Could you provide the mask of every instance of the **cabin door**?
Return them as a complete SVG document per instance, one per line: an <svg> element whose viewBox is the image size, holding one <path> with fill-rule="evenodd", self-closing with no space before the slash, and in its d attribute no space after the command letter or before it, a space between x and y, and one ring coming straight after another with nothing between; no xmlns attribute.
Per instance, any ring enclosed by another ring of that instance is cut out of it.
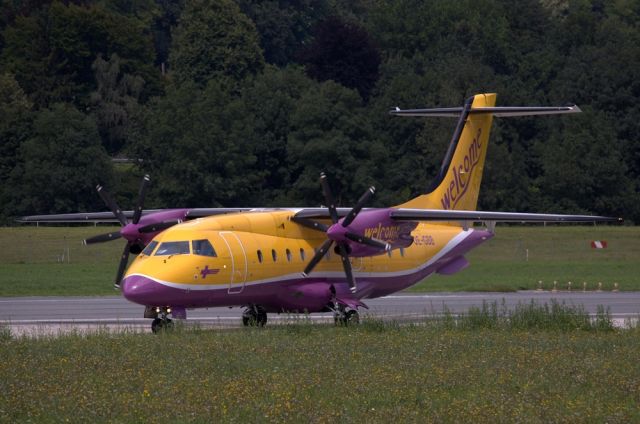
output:
<svg viewBox="0 0 640 424"><path fill-rule="evenodd" d="M245 250L238 236L232 232L225 231L219 233L226 245L228 249L231 260L232 267L230 277L228 291L229 294L237 294L243 291L247 277L248 269L248 264Z"/></svg>

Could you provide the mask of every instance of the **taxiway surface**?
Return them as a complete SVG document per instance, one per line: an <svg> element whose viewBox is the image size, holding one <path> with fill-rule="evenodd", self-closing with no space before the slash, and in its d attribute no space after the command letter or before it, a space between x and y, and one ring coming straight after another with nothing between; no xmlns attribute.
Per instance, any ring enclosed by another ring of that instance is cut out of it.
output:
<svg viewBox="0 0 640 424"><path fill-rule="evenodd" d="M465 313L473 306L481 307L484 302L497 302L499 308L513 309L516 305L533 301L539 304L549 303L553 300L572 306L582 306L589 314L595 314L599 305L609 309L610 315L621 325L627 320L637 320L640 315L640 292L553 292L523 291L512 293L401 293L381 298L364 300L370 309L361 311L361 316L371 316L389 320L413 321L440 315L446 310L454 314ZM30 297L0 298L0 324L9 325L15 334L34 333L48 333L73 329L84 329L105 326L109 328L132 327L146 331L150 326L150 320L142 318L143 307L132 303L119 296L103 297ZM188 310L188 319L206 326L223 327L241 326L242 308L220 308ZM269 314L269 323L295 319L291 314ZM315 321L332 321L332 314L311 314L309 318Z"/></svg>

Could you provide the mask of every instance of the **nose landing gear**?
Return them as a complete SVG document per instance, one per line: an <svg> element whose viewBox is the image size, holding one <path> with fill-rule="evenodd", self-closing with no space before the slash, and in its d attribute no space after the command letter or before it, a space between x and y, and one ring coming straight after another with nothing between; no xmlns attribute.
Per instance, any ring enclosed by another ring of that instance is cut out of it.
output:
<svg viewBox="0 0 640 424"><path fill-rule="evenodd" d="M152 332L156 334L161 331L166 330L173 328L173 321L167 316L172 313L171 307L147 307L145 310L145 318L154 318L151 325Z"/></svg>

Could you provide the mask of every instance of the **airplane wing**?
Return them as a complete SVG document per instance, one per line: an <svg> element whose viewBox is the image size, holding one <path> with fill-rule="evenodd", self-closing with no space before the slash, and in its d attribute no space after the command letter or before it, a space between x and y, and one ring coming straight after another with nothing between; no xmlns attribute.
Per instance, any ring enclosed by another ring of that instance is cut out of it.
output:
<svg viewBox="0 0 640 424"><path fill-rule="evenodd" d="M452 221L483 222L487 221L502 222L530 223L539 222L622 222L622 218L618 218L590 215L541 214L533 213L499 212L427 209L389 208L389 217L398 221L422 221L441 222ZM326 208L308 208L299 210L295 215L296 218L329 219L330 215ZM338 216L345 217L351 208L337 208ZM382 210L377 208L364 208L362 213Z"/></svg>
<svg viewBox="0 0 640 424"><path fill-rule="evenodd" d="M408 221L456 221L479 222L487 221L502 222L517 222L521 223L532 222L622 222L622 218L618 218L589 215L542 214L532 213L499 212L479 211L447 210L414 209L398 208L400 209L391 209L390 216L393 220Z"/></svg>
<svg viewBox="0 0 640 424"><path fill-rule="evenodd" d="M118 223L119 221L110 210L103 212L76 213L62 214L36 215L18 217L15 221L23 223L75 223L80 222L103 223ZM216 215L250 211L253 208L185 208L187 212L186 217L191 219ZM142 216L165 211L177 210L179 209L151 209L142 211ZM128 211L122 211L125 217L130 220L134 217L134 211Z"/></svg>

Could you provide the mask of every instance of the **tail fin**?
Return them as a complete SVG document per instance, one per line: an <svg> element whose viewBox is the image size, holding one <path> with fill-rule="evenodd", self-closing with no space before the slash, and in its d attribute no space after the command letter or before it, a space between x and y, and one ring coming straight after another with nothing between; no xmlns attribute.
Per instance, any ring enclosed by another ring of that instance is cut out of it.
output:
<svg viewBox="0 0 640 424"><path fill-rule="evenodd" d="M396 207L401 208L460 210L476 210L478 198L493 117L501 117L568 113L581 112L577 106L555 107L495 107L496 93L476 94L467 100L462 108L448 108L401 110L397 108L389 113L400 116L420 116L459 117L457 126L439 172L427 192Z"/></svg>

